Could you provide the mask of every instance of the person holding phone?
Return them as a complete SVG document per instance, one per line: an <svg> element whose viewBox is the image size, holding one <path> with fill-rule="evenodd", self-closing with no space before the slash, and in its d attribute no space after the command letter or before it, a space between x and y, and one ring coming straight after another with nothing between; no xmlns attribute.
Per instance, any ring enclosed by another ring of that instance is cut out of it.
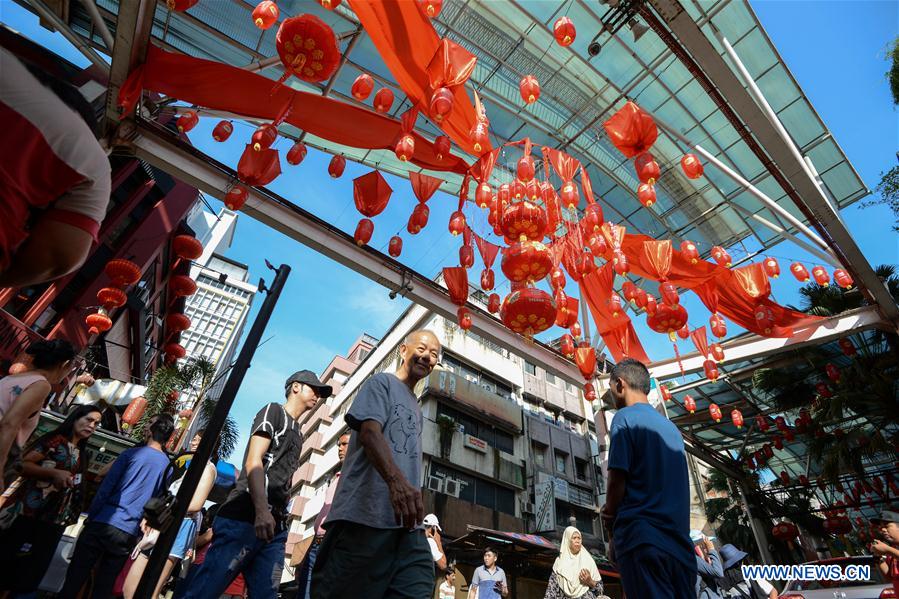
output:
<svg viewBox="0 0 899 599"><path fill-rule="evenodd" d="M717 582L724 576L721 558L712 541L698 530L690 530L690 537L698 551L696 558L697 569L696 588L696 595L698 599L723 599Z"/></svg>
<svg viewBox="0 0 899 599"><path fill-rule="evenodd" d="M486 547L483 556L484 565L475 569L469 588L469 599L498 599L502 597L508 597L509 592L506 575L503 569L496 565L499 556L496 550L491 547Z"/></svg>

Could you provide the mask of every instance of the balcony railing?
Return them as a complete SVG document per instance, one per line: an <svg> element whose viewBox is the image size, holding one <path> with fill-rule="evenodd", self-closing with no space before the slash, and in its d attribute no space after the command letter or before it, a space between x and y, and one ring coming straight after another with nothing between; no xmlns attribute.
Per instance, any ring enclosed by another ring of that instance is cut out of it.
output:
<svg viewBox="0 0 899 599"><path fill-rule="evenodd" d="M439 370L431 373L426 380L424 391L433 394L448 398L469 409L511 426L517 431L522 431L522 410L519 405L457 375L445 370Z"/></svg>

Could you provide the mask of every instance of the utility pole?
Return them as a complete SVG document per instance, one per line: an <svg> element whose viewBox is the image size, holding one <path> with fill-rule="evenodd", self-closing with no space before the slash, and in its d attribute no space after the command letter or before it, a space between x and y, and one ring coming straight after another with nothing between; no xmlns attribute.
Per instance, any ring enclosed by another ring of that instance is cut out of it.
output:
<svg viewBox="0 0 899 599"><path fill-rule="evenodd" d="M283 264L276 269L266 260L266 266L276 272L270 289L266 287L264 280L260 279L259 290L266 292L266 296L235 362L199 445L191 460L171 509L172 519L168 527L160 533L135 593L135 599L154 599L153 594L164 565L207 463L210 459L233 403L278 300L291 269L289 265Z"/></svg>

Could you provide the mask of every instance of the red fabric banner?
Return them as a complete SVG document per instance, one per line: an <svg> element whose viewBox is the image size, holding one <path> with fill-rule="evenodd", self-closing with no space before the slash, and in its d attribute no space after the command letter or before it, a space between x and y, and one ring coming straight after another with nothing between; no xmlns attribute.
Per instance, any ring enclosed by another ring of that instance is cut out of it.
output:
<svg viewBox="0 0 899 599"><path fill-rule="evenodd" d="M130 113L144 88L206 108L222 110L247 117L272 121L286 112L286 121L310 134L339 144L357 148L393 150L393 145L402 132L401 123L377 112L316 94L303 92L275 83L263 76L229 65L169 52L150 44L145 63L134 70L120 90L119 103ZM415 152L410 162L428 170L450 171L464 174L469 166L459 157L448 154L439 159L432 143L414 132ZM416 3L408 3L413 10L417 12Z"/></svg>
<svg viewBox="0 0 899 599"><path fill-rule="evenodd" d="M473 232L472 233L476 244L485 266L485 268L490 269L494 263L500 248L499 246L490 242Z"/></svg>
<svg viewBox="0 0 899 599"><path fill-rule="evenodd" d="M634 358L646 364L650 361L637 335L629 316L622 310L615 317L609 308L607 300L610 296L613 288L614 274L610 264L606 263L602 268L583 277L579 282L580 297L586 301L592 315L597 331L602 337L608 349L615 361L619 361L626 357Z"/></svg>
<svg viewBox="0 0 899 599"><path fill-rule="evenodd" d="M709 348L706 328L704 325L694 330L689 334L696 348L703 357L708 357L709 353Z"/></svg>
<svg viewBox="0 0 899 599"><path fill-rule="evenodd" d="M424 204L429 200L444 181L441 179L416 172L410 170L409 178L414 194L420 203Z"/></svg>

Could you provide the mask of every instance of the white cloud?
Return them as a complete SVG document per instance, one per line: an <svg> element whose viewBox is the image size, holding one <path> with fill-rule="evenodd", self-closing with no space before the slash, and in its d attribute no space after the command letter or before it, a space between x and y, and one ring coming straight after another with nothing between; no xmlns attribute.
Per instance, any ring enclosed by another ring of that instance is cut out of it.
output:
<svg viewBox="0 0 899 599"><path fill-rule="evenodd" d="M380 338L408 306L410 302L402 297L398 297L393 300L389 299L389 290L381 285L367 281L363 281L353 286L353 290L345 295L347 308L353 312L365 322L365 331Z"/></svg>

